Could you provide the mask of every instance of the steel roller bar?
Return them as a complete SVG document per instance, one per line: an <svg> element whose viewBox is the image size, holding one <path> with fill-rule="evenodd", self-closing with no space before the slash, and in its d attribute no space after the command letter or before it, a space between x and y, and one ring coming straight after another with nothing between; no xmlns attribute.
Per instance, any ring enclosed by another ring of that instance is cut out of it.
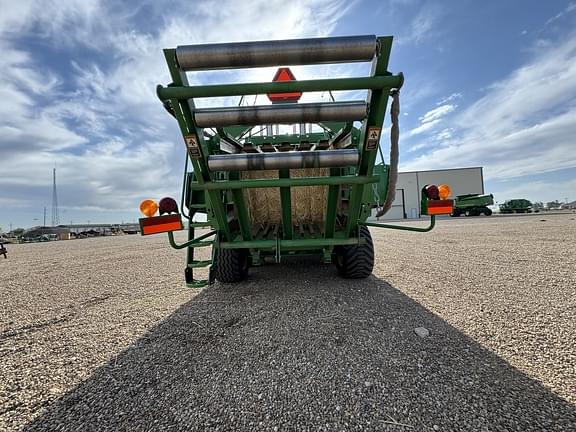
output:
<svg viewBox="0 0 576 432"><path fill-rule="evenodd" d="M339 121L350 122L365 119L368 113L368 105L362 101L355 101L351 102L317 103L271 105L240 107L231 107L204 109L196 111L194 115L197 126L205 128L210 127L221 127L239 125L289 124Z"/></svg>
<svg viewBox="0 0 576 432"><path fill-rule="evenodd" d="M245 180L219 181L203 183L191 182L188 186L190 190L225 190L272 187L297 187L327 185L345 185L366 184L379 183L380 176L354 176L324 177L294 178L261 179Z"/></svg>
<svg viewBox="0 0 576 432"><path fill-rule="evenodd" d="M345 150L317 151L294 151L279 153L263 153L220 155L213 155L208 157L208 167L210 171L241 171L264 170L287 169L337 167L356 166L359 161L359 152L355 149L349 149Z"/></svg>
<svg viewBox="0 0 576 432"><path fill-rule="evenodd" d="M157 94L160 100L176 99L180 100L203 97L220 97L250 95L272 93L309 92L324 91L332 91L388 89L396 89L401 88L404 81L402 73L396 75L350 78L272 82L210 85L189 87L185 86L157 86Z"/></svg>
<svg viewBox="0 0 576 432"><path fill-rule="evenodd" d="M314 247L323 248L328 246L351 245L358 245L363 241L357 238L333 238L329 239L321 238L312 238L310 239L274 240L258 240L246 241L220 242L218 247L225 249L250 248L267 248L274 249L279 245L281 250L286 250L292 248L307 248Z"/></svg>
<svg viewBox="0 0 576 432"><path fill-rule="evenodd" d="M176 57L179 68L184 71L263 67L286 65L301 65L369 61L378 53L378 41L375 35L362 36L300 39L286 40L276 40L253 42L227 43L177 46L176 51Z"/></svg>

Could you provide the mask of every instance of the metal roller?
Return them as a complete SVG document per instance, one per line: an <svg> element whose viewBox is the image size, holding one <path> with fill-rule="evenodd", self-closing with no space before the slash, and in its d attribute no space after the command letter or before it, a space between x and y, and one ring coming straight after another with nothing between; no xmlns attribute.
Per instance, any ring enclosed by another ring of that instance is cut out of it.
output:
<svg viewBox="0 0 576 432"><path fill-rule="evenodd" d="M271 105L244 107L219 108L199 110L194 113L195 121L198 127L223 127L237 125L291 124L336 121L354 121L364 119L368 113L368 106L364 101L351 102L317 103Z"/></svg>
<svg viewBox="0 0 576 432"><path fill-rule="evenodd" d="M251 42L177 46L176 51L176 57L179 67L185 71L213 69L224 69L262 67L286 65L298 65L368 61L373 59L378 49L378 43L375 35L363 36L278 40Z"/></svg>
<svg viewBox="0 0 576 432"><path fill-rule="evenodd" d="M337 167L353 166L358 164L359 158L359 152L355 149L349 149L345 150L305 151L295 151L279 153L233 154L231 155L213 155L208 157L208 167L210 171L238 171L287 169Z"/></svg>

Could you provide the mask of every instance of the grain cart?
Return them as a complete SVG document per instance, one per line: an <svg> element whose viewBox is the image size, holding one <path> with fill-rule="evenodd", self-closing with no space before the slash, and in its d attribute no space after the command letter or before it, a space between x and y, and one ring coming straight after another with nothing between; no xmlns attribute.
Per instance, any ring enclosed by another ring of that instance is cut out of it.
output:
<svg viewBox="0 0 576 432"><path fill-rule="evenodd" d="M466 216L478 216L482 214L488 216L492 216L492 210L487 206L494 205L493 194L467 194L465 195L459 195L454 198L454 208L451 216L457 217L463 214Z"/></svg>
<svg viewBox="0 0 576 432"><path fill-rule="evenodd" d="M141 233L145 235L166 232L172 248L187 250L185 276L188 287L201 287L216 279L225 283L242 281L251 267L266 262L279 262L287 255L317 255L324 263L334 263L343 278L365 278L371 274L374 262L374 248L368 226L426 232L433 228L435 215L452 213L448 186L429 185L422 190L422 213L432 216L428 227L396 226L366 222L374 208L382 216L391 206L397 177L399 90L403 83L403 75L387 72L392 37L355 36L345 37L182 46L164 51L172 82L166 86L157 86L157 94L167 111L177 120L187 152L180 206L174 198L143 201L140 208L146 217L140 220ZM273 82L211 85L190 85L185 72L242 68L340 63L347 62L372 62L371 74L367 77L296 80L290 70L280 67ZM246 96L267 94L273 104L198 109L194 98ZM367 100L298 103L302 92L326 92L367 90ZM391 158L389 165L375 165L388 98L392 98ZM187 219L188 240L180 245L176 242L173 232L184 228L181 217ZM211 260L194 259L195 248L212 246ZM195 280L193 270L200 267L209 267L209 280ZM194 229L210 227L209 231L196 237Z"/></svg>

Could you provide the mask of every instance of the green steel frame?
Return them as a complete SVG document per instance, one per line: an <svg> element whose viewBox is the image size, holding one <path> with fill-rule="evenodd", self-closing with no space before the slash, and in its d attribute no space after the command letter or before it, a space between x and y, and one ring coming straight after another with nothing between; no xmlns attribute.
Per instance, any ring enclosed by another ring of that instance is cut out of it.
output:
<svg viewBox="0 0 576 432"><path fill-rule="evenodd" d="M164 53L172 81L168 86L157 86L157 96L176 119L188 150L184 178L182 202L189 210L189 215L183 214L190 219L188 242L178 245L172 233L168 233L171 247L188 250L188 269L209 265L209 261L194 261L194 247L213 245L217 248L242 248L249 249L255 262L259 262L260 254L273 254L279 259L283 254L304 253L322 254L328 262L334 246L359 244L362 240L358 236L359 225L422 231L430 230L434 225L434 217L428 229L367 223L366 220L375 204L372 185L377 183L381 196L387 196L387 167L374 171L380 135L390 93L402 87L404 79L402 73L394 75L387 71L393 37L378 37L379 49L372 63L372 71L370 77L216 85L190 86L186 74L178 66L175 49L165 49ZM353 128L351 123L322 124L324 132L301 135L249 136L252 127L241 126L218 129L215 136L206 135L194 122L194 98L203 97L241 96L278 92L282 93L339 90L368 90L369 114L359 128ZM358 149L360 154L359 165L351 168L331 168L328 177L292 178L288 169L279 170L277 179L241 179L240 172L209 172L207 156L226 152L226 146L237 146L242 139L252 145L286 146L321 145L337 135L351 132L351 139L347 146ZM293 225L291 210L291 188L326 184L328 190L325 222L322 230L297 231ZM257 232L251 224L244 193L245 188L279 188L282 208L282 229L271 232L267 227ZM194 228L210 225L214 230L198 238L194 238ZM192 217L198 212L207 214L207 223L192 223ZM196 281L191 278L189 285L200 286L207 281ZM338 207L342 198L347 199L348 207ZM187 172L188 158L192 163L193 174ZM203 240L214 235L214 241Z"/></svg>

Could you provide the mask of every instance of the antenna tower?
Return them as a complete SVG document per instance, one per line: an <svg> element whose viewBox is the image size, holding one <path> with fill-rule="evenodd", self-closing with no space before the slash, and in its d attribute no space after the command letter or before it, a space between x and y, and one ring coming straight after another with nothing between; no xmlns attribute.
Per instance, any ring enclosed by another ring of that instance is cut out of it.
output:
<svg viewBox="0 0 576 432"><path fill-rule="evenodd" d="M53 180L52 203L52 226L56 226L59 225L59 216L58 201L57 197L56 174L56 168L54 168L53 171Z"/></svg>

